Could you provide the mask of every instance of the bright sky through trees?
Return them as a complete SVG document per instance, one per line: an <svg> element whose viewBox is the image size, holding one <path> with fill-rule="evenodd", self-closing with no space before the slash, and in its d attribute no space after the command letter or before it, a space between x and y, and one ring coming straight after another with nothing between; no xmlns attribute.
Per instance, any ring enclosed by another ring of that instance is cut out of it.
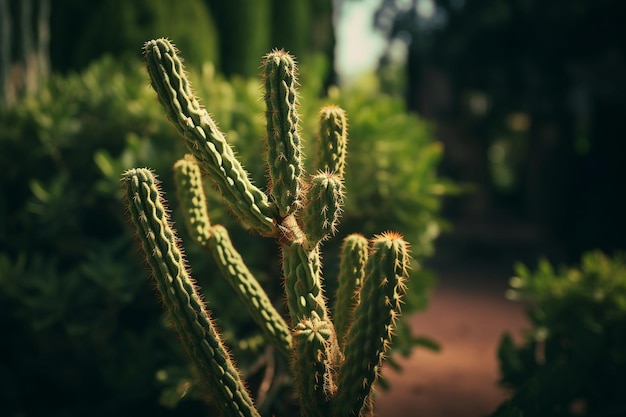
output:
<svg viewBox="0 0 626 417"><path fill-rule="evenodd" d="M336 37L336 69L343 83L357 75L375 68L380 57L386 45L386 41L383 35L373 30L373 15L381 0L364 0L360 1L341 1L338 16L338 21Z"/></svg>
<svg viewBox="0 0 626 417"><path fill-rule="evenodd" d="M384 33L374 30L374 14L381 4L381 0L360 0L356 1L344 0L336 0L338 11L336 42L336 69L342 83L348 83L360 74L375 69L381 56L388 47L394 49L391 56L403 61L406 44L401 45L397 42L388 43ZM446 18L436 6L434 0L417 0L414 6L419 20L426 28L430 24L442 24ZM413 5L412 0L395 0L399 11L410 9ZM465 0L453 0L455 7L462 7Z"/></svg>

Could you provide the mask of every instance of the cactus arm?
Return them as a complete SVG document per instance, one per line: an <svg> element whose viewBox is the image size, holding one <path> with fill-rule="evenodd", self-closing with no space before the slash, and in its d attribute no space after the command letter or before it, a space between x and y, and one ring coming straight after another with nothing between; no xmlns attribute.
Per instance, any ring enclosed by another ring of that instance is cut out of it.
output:
<svg viewBox="0 0 626 417"><path fill-rule="evenodd" d="M333 172L343 179L345 170L347 150L347 119L344 110L335 105L327 105L322 108L319 113L319 127L317 153L317 166L319 170Z"/></svg>
<svg viewBox="0 0 626 417"><path fill-rule="evenodd" d="M213 395L224 416L259 416L231 360L191 278L188 274L178 240L170 224L169 216L155 178L151 171L144 169L133 169L126 172L123 177L126 198L132 221L135 227L165 306L176 330L180 335L181 344L196 366L197 373Z"/></svg>
<svg viewBox="0 0 626 417"><path fill-rule="evenodd" d="M233 246L226 229L220 225L216 225L211 228L211 234L208 246L221 272L235 291L255 322L259 325L265 335L279 351L287 357L291 356L292 340L291 332L288 325L272 304L266 293L246 266L241 256Z"/></svg>
<svg viewBox="0 0 626 417"><path fill-rule="evenodd" d="M376 237L371 241L371 252L366 264L366 273L361 291L361 299L354 313L354 321L346 337L345 360L341 368L338 380L338 390L334 400L333 408L336 416L358 416L365 403L366 404L373 384L378 376L385 353L391 341L391 337L396 319L400 313L401 299L406 290L405 283L408 273L409 258L407 244L399 234L389 232Z"/></svg>
<svg viewBox="0 0 626 417"><path fill-rule="evenodd" d="M144 56L153 87L170 120L184 138L188 149L200 163L201 168L207 172L221 191L230 207L243 225L254 229L263 235L274 236L278 232L273 219L277 214L276 209L269 201L266 195L251 182L248 175L234 155L233 151L207 112L195 98L181 62L173 45L167 39L149 40L144 46Z"/></svg>
<svg viewBox="0 0 626 417"><path fill-rule="evenodd" d="M242 257L232 244L227 230L222 225L211 225L208 214L206 198L203 187L200 169L195 160L191 155L177 161L174 166L175 182L181 208L186 215L184 216L188 231L196 242L210 251L222 275L230 284L254 320L260 327L265 335L282 354L289 358L291 350L292 336L289 328L282 316L275 309L266 293L247 267Z"/></svg>
<svg viewBox="0 0 626 417"><path fill-rule="evenodd" d="M272 186L271 194L279 209L279 213L282 218L295 213L300 205L300 199L301 175L303 170L301 158L301 140L298 126L299 118L297 111L297 98L296 87L297 83L295 62L292 56L282 50L274 50L265 56L263 63L263 70L265 89L265 100L266 108L269 174Z"/></svg>
<svg viewBox="0 0 626 417"><path fill-rule="evenodd" d="M352 323L354 310L358 304L360 291L365 274L365 266L368 256L368 242L366 238L359 234L353 234L346 237L343 242L341 250L338 280L338 286L334 309L334 323L338 341L341 348L345 345L344 340L350 324Z"/></svg>
<svg viewBox="0 0 626 417"><path fill-rule="evenodd" d="M302 215L303 230L307 238L307 244L311 247L315 247L318 243L335 234L340 215L342 211L344 198L343 188L343 184L340 178L336 175L327 171L328 172L320 172L311 178L307 194L307 203Z"/></svg>
<svg viewBox="0 0 626 417"><path fill-rule="evenodd" d="M192 155L186 155L185 158L180 159L173 165L174 177L178 199L184 215L183 216L187 230L195 242L204 247L207 243L210 235L211 224L207 210L208 206L203 187L200 168Z"/></svg>

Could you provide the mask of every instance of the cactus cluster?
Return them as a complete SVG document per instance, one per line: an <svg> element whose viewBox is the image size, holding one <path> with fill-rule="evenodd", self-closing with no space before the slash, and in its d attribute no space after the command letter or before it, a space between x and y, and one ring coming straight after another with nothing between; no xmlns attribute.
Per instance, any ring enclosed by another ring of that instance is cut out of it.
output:
<svg viewBox="0 0 626 417"><path fill-rule="evenodd" d="M338 288L333 309L329 308L322 281L321 244L336 233L344 197L343 175L345 168L347 129L346 114L337 106L326 106L320 112L318 143L317 173L310 175L304 171L298 112L297 70L294 58L284 51L274 50L263 58L263 84L265 89L268 193L254 185L215 123L194 95L175 46L165 38L146 42L143 51L151 82L168 117L185 141L190 153L174 165L179 200L190 235L210 252L220 270L269 341L290 360L294 386L303 416L358 416L372 411L371 392L390 344L395 322L399 314L409 267L408 245L397 232L385 232L369 240L358 234L347 236L343 242L338 277ZM190 275L163 196L154 173L148 169L130 169L122 175L129 212L165 307L200 380L204 383L224 416L255 416L259 414L212 320ZM275 307L232 244L227 230L209 219L202 182L206 177L219 189L227 205L243 226L276 241L280 247L287 313L283 314Z"/></svg>

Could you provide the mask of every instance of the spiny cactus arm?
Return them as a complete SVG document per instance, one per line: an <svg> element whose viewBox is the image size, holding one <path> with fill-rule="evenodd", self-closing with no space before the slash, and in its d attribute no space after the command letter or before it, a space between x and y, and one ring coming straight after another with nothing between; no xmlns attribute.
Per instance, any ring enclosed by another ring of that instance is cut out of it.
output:
<svg viewBox="0 0 626 417"><path fill-rule="evenodd" d="M327 105L322 108L319 113L319 127L317 153L317 166L319 170L333 172L341 178L343 178L346 164L347 146L348 137L347 122L345 111L336 105Z"/></svg>
<svg viewBox="0 0 626 417"><path fill-rule="evenodd" d="M178 199L183 212L183 216L187 230L195 242L204 247L207 243L209 238L211 225L207 209L208 207L205 193L203 187L201 172L199 167L195 159L192 155L186 155L185 158L179 159L174 165L174 177Z"/></svg>
<svg viewBox="0 0 626 417"><path fill-rule="evenodd" d="M364 236L355 233L348 236L344 239L341 250L338 279L338 286L333 314L335 328L339 345L343 349L345 345L344 340L350 324L352 323L354 310L358 304L359 300L360 291L365 274L365 266L368 256L368 241Z"/></svg>
<svg viewBox="0 0 626 417"><path fill-rule="evenodd" d="M302 417L328 417L330 400L336 389L332 376L328 371L328 364L330 360L331 339L333 338L333 331L328 321L323 320L313 311L311 318L301 320L296 326L294 332L295 353L293 360L298 363L293 365L295 371L294 384L299 397Z"/></svg>
<svg viewBox="0 0 626 417"><path fill-rule="evenodd" d="M208 246L222 274L237 293L240 299L254 320L260 327L266 336L279 351L288 358L292 352L292 337L289 327L283 318L274 307L266 293L259 283L254 277L245 264L241 256L232 245L228 232L222 225L216 225L211 228L211 235L209 239Z"/></svg>
<svg viewBox="0 0 626 417"><path fill-rule="evenodd" d="M177 161L174 166L175 179L177 192L188 230L196 242L207 248L212 255L222 275L230 284L254 320L260 327L266 336L281 353L288 357L291 353L292 336L289 328L285 321L272 304L265 291L249 270L240 254L233 246L227 230L221 225L211 225L208 215L206 197L204 192L200 170L193 156L189 155Z"/></svg>
<svg viewBox="0 0 626 417"><path fill-rule="evenodd" d="M263 235L274 236L278 233L273 219L278 215L276 208L262 191L252 184L247 173L235 157L233 151L207 112L194 96L180 59L174 46L166 39L158 39L146 42L143 49L146 65L151 79L151 83L170 120L184 138L188 149L198 161L202 169L207 172L221 191L230 207L245 227L253 228Z"/></svg>
<svg viewBox="0 0 626 417"><path fill-rule="evenodd" d="M407 244L398 233L388 232L374 238L371 243L371 252L366 264L366 273L360 295L361 299L354 312L354 321L346 337L345 360L339 372L337 393L333 401L333 410L335 416L358 416L368 398L373 384L378 376L385 353L390 343L396 319L400 313L401 298L406 292L405 281L408 275L409 254Z"/></svg>
<svg viewBox="0 0 626 417"><path fill-rule="evenodd" d="M298 124L299 118L297 111L297 82L296 65L293 57L283 50L274 50L265 56L263 62L263 73L265 89L265 100L266 108L269 174L271 182L271 194L279 209L280 216L283 218L295 213L300 205L300 198L301 176L303 170L301 156L301 141Z"/></svg>
<svg viewBox="0 0 626 417"><path fill-rule="evenodd" d="M231 360L191 278L188 274L182 252L178 245L178 239L170 225L169 217L155 177L149 169L131 169L123 174L125 194L131 218L140 239L158 289L175 329L179 333L181 343L194 364L199 377L207 386L224 416L259 416Z"/></svg>

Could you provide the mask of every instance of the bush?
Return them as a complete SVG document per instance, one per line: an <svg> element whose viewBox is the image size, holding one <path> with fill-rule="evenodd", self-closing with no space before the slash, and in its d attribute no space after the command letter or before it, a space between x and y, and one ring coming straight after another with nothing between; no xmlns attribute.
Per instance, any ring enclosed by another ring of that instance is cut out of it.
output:
<svg viewBox="0 0 626 417"><path fill-rule="evenodd" d="M119 195L119 175L128 168L148 165L160 173L164 191L172 196L171 163L184 153L182 142L164 117L141 64L132 60L123 65L105 57L79 74L52 77L40 93L11 108L0 109L0 164L3 168L0 185L0 318L6 330L2 345L4 357L12 360L0 362L0 400L9 415L70 415L114 411L122 415L140 412L166 416L199 406L198 402L186 401L173 411L158 404L172 406L189 393L189 378L181 350L166 325L129 230ZM349 167L377 164L376 168L348 174L348 199L344 222L372 235L386 228L404 230L420 259L428 255L440 221L437 216L441 191L446 187L435 175L441 148L431 139L428 127L416 117L406 115L398 101L371 90L332 94L348 112L351 134ZM240 78L225 80L207 64L198 72L191 74L194 85L259 185L265 182L265 167L259 163L264 133L259 82ZM211 288L211 306L224 329L236 329L224 334L243 369L248 369L260 349L258 337L247 317L227 301L233 297L229 285L220 280L202 281L212 277L215 266L197 248L189 247L188 253L201 286ZM232 238L256 276L269 287L278 265L268 264L276 249L262 244L265 252L249 250L259 246L247 232L231 227L235 221L215 203L209 215L232 230ZM301 100L317 110L303 109L305 135L313 135L306 127L316 123L316 112L328 98L316 98L320 91L315 85L302 89L312 97ZM406 354L418 341L406 326L399 328L395 347ZM408 311L426 306L428 283L408 294ZM382 167L383 176L373 176ZM185 231L179 226L180 235L185 239ZM279 282L274 293L282 293ZM349 233L349 225L340 234Z"/></svg>
<svg viewBox="0 0 626 417"><path fill-rule="evenodd" d="M119 180L106 177L95 162L100 154L114 155L116 165L146 164L148 160L158 164L174 152L173 137L166 129L140 66L122 67L106 58L79 74L53 78L38 96L29 98L18 106L0 111L0 164L3 168L0 185L0 317L5 329L2 346L4 357L11 359L0 363L0 395L6 415L72 415L85 413L119 411L129 414L140 410L163 415L166 410L158 406L160 387L154 377L156 371L167 365L185 363L161 321L159 305L145 279L145 269L136 259L118 198Z"/></svg>
<svg viewBox="0 0 626 417"><path fill-rule="evenodd" d="M610 257L598 251L583 254L579 268L554 268L548 261L542 260L534 273L521 264L516 267L517 276L511 280L510 298L528 303L527 312L532 327L521 345L517 347L508 333L502 339L499 350L503 385L515 390L511 402L529 416L622 416L626 414L626 400L623 395L626 386L623 376L626 371L626 254L621 253Z"/></svg>

